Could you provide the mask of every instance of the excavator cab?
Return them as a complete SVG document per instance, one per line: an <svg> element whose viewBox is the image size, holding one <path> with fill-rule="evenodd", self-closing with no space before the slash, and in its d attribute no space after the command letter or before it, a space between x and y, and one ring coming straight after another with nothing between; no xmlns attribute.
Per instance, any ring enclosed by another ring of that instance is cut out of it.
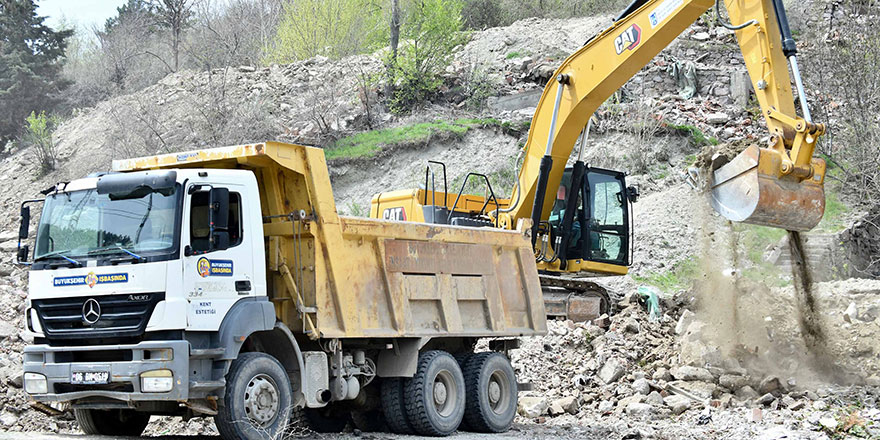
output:
<svg viewBox="0 0 880 440"><path fill-rule="evenodd" d="M632 252L631 228L632 218L631 203L635 198L633 189L627 188L624 173L617 171L598 168L587 167L579 183L572 185L573 169L569 167L564 172L561 183L557 190L557 197L547 223L551 242L558 243L559 257L571 261L592 262L624 267L629 265ZM569 231L565 232L565 211L569 197L577 197L576 208ZM567 246L560 241L567 236ZM567 248L560 252L563 246Z"/></svg>

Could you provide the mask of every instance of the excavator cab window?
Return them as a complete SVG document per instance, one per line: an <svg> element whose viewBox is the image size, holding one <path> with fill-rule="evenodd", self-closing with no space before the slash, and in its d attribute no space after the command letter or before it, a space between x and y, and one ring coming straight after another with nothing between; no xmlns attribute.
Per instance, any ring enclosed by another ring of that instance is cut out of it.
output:
<svg viewBox="0 0 880 440"><path fill-rule="evenodd" d="M549 219L553 237L562 236L562 222L567 199L571 195L578 196L577 207L568 244L567 259L582 259L618 265L629 265L629 207L624 173L596 168L587 168L583 181L579 184L576 193L572 194L572 169L565 169L561 183L556 192L556 200ZM589 200L588 204L584 206L584 200Z"/></svg>

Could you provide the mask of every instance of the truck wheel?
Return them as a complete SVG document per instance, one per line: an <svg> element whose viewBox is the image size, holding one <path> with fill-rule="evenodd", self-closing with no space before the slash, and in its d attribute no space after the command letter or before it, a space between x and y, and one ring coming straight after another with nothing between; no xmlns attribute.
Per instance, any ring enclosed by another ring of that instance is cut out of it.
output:
<svg viewBox="0 0 880 440"><path fill-rule="evenodd" d="M273 439L283 433L289 422L292 397L291 387L286 371L276 359L264 353L243 353L233 362L226 376L226 388L223 404L218 407L218 414L213 418L222 439Z"/></svg>
<svg viewBox="0 0 880 440"><path fill-rule="evenodd" d="M408 420L405 403L404 394L405 385L404 382L410 380L401 378L386 378L382 380L381 399L382 409L387 426L391 432L401 434L412 434L414 431Z"/></svg>
<svg viewBox="0 0 880 440"><path fill-rule="evenodd" d="M466 404L465 419L469 428L473 431L491 433L505 432L510 428L516 414L517 404L517 383L514 371L507 357L500 353L494 352L484 352L473 355L469 358L464 368L464 377L466 388Z"/></svg>
<svg viewBox="0 0 880 440"><path fill-rule="evenodd" d="M436 350L420 354L416 375L406 383L405 394L408 419L416 432L426 436L446 436L456 431L462 421L465 409L465 390L464 379L460 366L453 356L444 351Z"/></svg>
<svg viewBox="0 0 880 440"><path fill-rule="evenodd" d="M127 409L100 410L96 409L74 409L75 418L81 429L86 435L129 436L139 436L142 434L150 420L150 414Z"/></svg>
<svg viewBox="0 0 880 440"><path fill-rule="evenodd" d="M304 418L310 429L318 433L340 433L344 431L349 421L349 417L336 411L328 405L322 408L305 408L303 412Z"/></svg>

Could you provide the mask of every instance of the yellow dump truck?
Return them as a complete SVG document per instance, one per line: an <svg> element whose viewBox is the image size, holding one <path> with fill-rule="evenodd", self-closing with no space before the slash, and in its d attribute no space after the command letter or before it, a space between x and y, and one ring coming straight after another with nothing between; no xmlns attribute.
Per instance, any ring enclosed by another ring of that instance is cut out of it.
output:
<svg viewBox="0 0 880 440"><path fill-rule="evenodd" d="M349 422L361 429L440 436L452 433L462 424L477 432L507 431L516 411L518 383L505 352L516 345L516 337L543 334L546 330L545 312L526 222L511 230L388 221L338 216L322 149L273 142L114 161L113 171L59 184L42 199L23 203L19 260L30 265L27 329L35 340L24 353L25 390L39 402L70 402L81 427L88 434L139 435L152 415L213 416L223 438L274 438L286 428L294 408L303 408L305 418L316 431L341 431ZM43 203L33 244L27 241L32 203ZM473 353L478 338L492 338L489 352Z"/></svg>

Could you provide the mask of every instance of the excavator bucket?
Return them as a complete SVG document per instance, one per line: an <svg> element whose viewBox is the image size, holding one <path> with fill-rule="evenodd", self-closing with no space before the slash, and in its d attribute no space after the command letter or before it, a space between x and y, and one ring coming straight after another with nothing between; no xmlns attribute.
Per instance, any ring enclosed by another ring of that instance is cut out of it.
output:
<svg viewBox="0 0 880 440"><path fill-rule="evenodd" d="M809 179L799 180L792 176L778 177L778 174L767 174L779 169L781 156L778 152L753 145L725 164L723 160L713 164L711 175L712 205L717 212L732 221L769 226L794 231L808 231L817 225L824 214L825 202L823 185L824 173L824 162L820 159L813 159L813 165L817 172Z"/></svg>

